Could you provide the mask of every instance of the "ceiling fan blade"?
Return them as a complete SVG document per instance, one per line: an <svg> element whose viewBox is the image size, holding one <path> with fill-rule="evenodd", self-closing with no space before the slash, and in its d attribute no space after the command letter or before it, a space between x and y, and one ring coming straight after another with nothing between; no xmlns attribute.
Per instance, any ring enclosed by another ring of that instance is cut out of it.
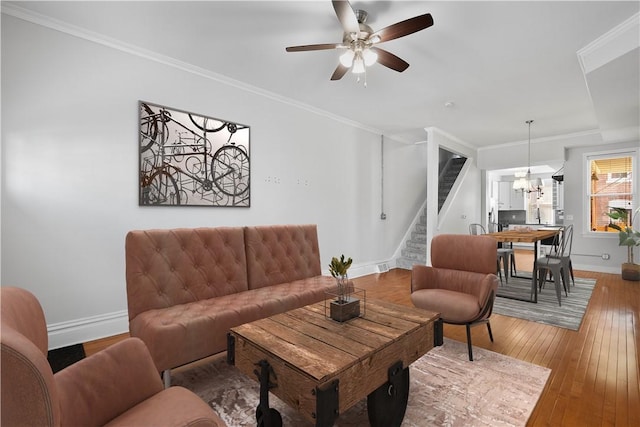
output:
<svg viewBox="0 0 640 427"><path fill-rule="evenodd" d="M356 15L348 1L342 0L332 0L332 3L337 16L343 28L345 33L358 33L360 30L360 28Z"/></svg>
<svg viewBox="0 0 640 427"><path fill-rule="evenodd" d="M425 29L433 25L433 19L430 13L422 15L405 20L384 28L372 34L369 38L370 40L379 37L378 43L396 39Z"/></svg>
<svg viewBox="0 0 640 427"><path fill-rule="evenodd" d="M346 74L350 67L346 67L341 64L339 64L331 77L331 80L339 80Z"/></svg>
<svg viewBox="0 0 640 427"><path fill-rule="evenodd" d="M409 67L409 63L405 61L397 56L385 50L375 47L371 47L370 49L376 52L378 56L377 62L384 66L399 72L403 72L405 70Z"/></svg>
<svg viewBox="0 0 640 427"><path fill-rule="evenodd" d="M319 50L324 50L335 49L341 47L343 47L342 44L334 43L330 43L326 44L321 44L305 45L286 47L286 51L289 52L312 51Z"/></svg>

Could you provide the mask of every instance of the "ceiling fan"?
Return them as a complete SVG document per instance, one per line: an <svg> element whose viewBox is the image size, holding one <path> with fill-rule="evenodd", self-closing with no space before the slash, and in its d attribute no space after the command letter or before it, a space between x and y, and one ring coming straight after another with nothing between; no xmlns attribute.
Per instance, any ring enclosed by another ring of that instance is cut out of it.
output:
<svg viewBox="0 0 640 427"><path fill-rule="evenodd" d="M340 57L340 62L330 80L340 80L350 68L352 73L359 74L364 73L367 67L377 62L395 71L402 72L410 66L407 62L393 54L376 46L380 43L400 38L427 28L433 25L433 18L429 13L411 18L394 24L374 32L370 26L366 24L368 12L361 10L354 10L347 0L333 0L332 5L344 31L342 43L333 43L293 46L285 48L287 52L294 52L337 49L344 49L345 51Z"/></svg>

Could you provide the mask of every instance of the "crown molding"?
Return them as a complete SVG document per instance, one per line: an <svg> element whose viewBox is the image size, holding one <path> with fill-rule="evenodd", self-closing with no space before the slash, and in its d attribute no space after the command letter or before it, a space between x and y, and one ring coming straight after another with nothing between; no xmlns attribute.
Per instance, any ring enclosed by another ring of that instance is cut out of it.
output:
<svg viewBox="0 0 640 427"><path fill-rule="evenodd" d="M636 13L622 23L612 29L584 47L577 52L578 60L585 75L590 72L610 62L636 48L640 47L640 13Z"/></svg>
<svg viewBox="0 0 640 427"><path fill-rule="evenodd" d="M536 144L541 143L558 141L589 136L596 135L600 135L601 133L600 129L591 129L593 130L582 131L568 134L560 135L556 135L547 137L543 137L531 139L531 144ZM478 151L484 151L516 146L528 144L528 139L524 139L526 140L515 141L501 144L497 144L478 148Z"/></svg>
<svg viewBox="0 0 640 427"><path fill-rule="evenodd" d="M384 133L380 130L356 121L350 120L335 114L272 92L186 62L109 37L50 17L3 1L0 5L0 13L10 16L78 38L173 68L257 95L325 117L347 125L379 135Z"/></svg>

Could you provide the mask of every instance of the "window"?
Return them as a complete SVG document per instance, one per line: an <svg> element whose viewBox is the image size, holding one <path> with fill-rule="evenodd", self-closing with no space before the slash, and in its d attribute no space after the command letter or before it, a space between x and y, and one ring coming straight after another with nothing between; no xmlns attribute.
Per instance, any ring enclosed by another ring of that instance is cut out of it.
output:
<svg viewBox="0 0 640 427"><path fill-rule="evenodd" d="M589 230L593 232L616 232L618 231L609 227L610 219L607 214L614 208L621 208L629 210L629 219L636 203L634 203L634 181L636 174L633 170L637 168L637 151L623 151L615 153L592 155L587 155L587 168L589 215Z"/></svg>

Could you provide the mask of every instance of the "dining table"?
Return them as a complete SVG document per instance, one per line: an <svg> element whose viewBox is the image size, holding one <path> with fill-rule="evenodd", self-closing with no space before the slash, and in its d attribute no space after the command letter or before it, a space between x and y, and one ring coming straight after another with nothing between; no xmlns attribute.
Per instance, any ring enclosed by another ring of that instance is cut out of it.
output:
<svg viewBox="0 0 640 427"><path fill-rule="evenodd" d="M495 238L498 242L507 243L534 243L534 252L533 270L531 276L531 292L529 298L522 298L511 295L497 295L504 297L533 303L537 303L538 295L536 280L536 271L538 255L538 245L540 241L551 239L560 234L561 227L543 227L535 229L526 227L518 228L489 233L485 235ZM516 276L513 277L529 278L526 276Z"/></svg>

